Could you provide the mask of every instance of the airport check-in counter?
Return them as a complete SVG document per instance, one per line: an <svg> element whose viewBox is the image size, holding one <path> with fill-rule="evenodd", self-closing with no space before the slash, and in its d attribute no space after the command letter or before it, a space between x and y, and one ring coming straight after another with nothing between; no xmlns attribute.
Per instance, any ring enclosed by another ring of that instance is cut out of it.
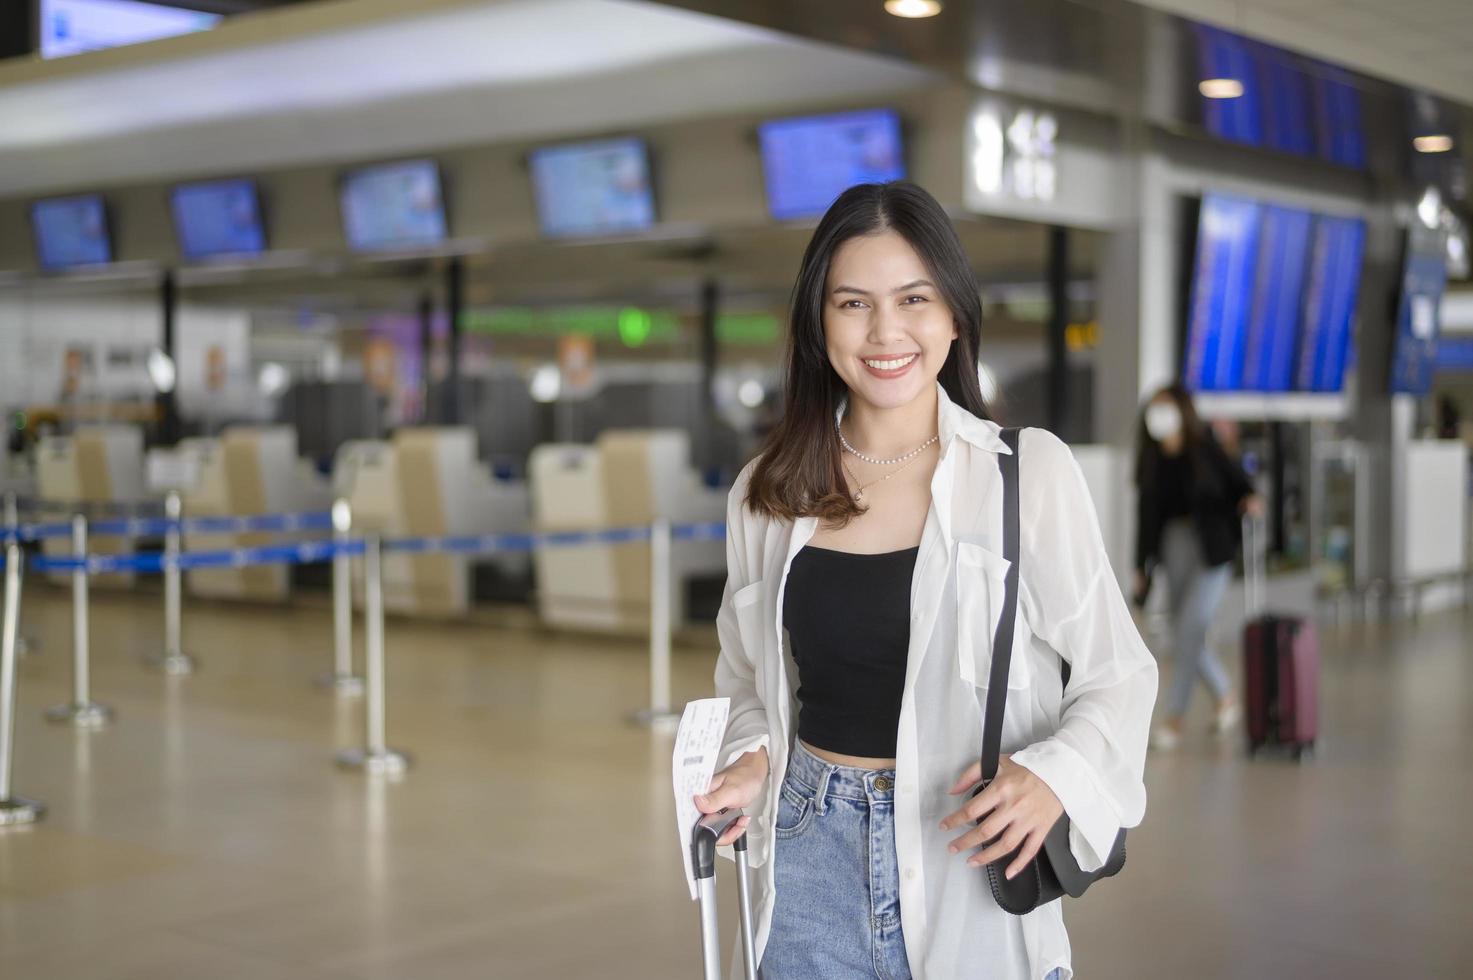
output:
<svg viewBox="0 0 1473 980"><path fill-rule="evenodd" d="M594 530L609 527L646 526L658 516L674 525L724 520L727 489L706 487L690 464L688 436L683 430L608 430L593 444L547 444L536 448L528 461L536 528L540 531ZM550 626L637 635L648 630L650 598L649 543L633 543L540 547L534 551L537 601L540 617ZM725 543L720 540L674 542L671 551L671 617L677 626L686 620L686 583L695 576L721 576L725 570Z"/></svg>
<svg viewBox="0 0 1473 980"><path fill-rule="evenodd" d="M83 505L137 505L145 498L144 461L144 440L141 428L128 425L81 426L70 436L44 436L36 451L36 489L41 499L57 509L49 520L69 519L71 508ZM133 551L135 541L130 537L94 536L89 539L89 548L93 553L110 554ZM93 577L94 586L131 586L133 573L112 573ZM49 539L43 542L43 551L49 555L70 554L72 546L68 539ZM68 579L68 573L50 573L57 582Z"/></svg>
<svg viewBox="0 0 1473 980"><path fill-rule="evenodd" d="M195 483L181 495L185 517L224 516L247 516L328 511L332 498L329 484L298 456L295 430L286 426L243 426L226 428L219 438L182 439L178 451L189 459ZM189 571L184 578L191 594L203 597L271 601L285 600L290 592L290 573L287 565L263 565L236 569L226 568ZM291 536L273 533L188 533L183 542L187 550L213 551L256 546L289 540ZM321 536L321 531L296 537Z"/></svg>
<svg viewBox="0 0 1473 980"><path fill-rule="evenodd" d="M355 531L374 531L388 538L451 536L525 532L529 525L526 491L520 482L493 480L488 468L478 461L476 433L470 427L426 427L400 429L390 441L361 440L345 442L334 459L334 490L351 504ZM410 615L441 617L463 615L469 610L472 596L472 564L491 561L510 574L523 574L530 560L524 553L485 557L445 553L399 553L388 551L382 561L384 600L387 609ZM355 593L361 598L361 569L355 569Z"/></svg>

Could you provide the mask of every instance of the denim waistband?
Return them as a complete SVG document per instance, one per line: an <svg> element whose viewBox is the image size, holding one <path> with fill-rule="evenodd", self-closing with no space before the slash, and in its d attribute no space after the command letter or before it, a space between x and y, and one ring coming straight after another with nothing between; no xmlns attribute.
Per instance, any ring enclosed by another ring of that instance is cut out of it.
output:
<svg viewBox="0 0 1473 980"><path fill-rule="evenodd" d="M893 801L895 773L894 768L870 769L833 764L819 758L796 740L788 762L787 775L813 793L818 809L822 813L824 799L839 798L876 802Z"/></svg>

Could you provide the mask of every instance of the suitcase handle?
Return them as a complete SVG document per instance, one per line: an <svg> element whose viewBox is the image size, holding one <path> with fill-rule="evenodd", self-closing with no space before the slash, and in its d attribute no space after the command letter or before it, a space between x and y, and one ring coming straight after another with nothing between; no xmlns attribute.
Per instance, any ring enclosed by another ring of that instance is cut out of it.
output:
<svg viewBox="0 0 1473 980"><path fill-rule="evenodd" d="M1264 593L1266 574L1267 548L1266 534L1259 521L1249 514L1242 518L1244 550L1244 585L1246 618L1251 619L1261 614L1264 607Z"/></svg>
<svg viewBox="0 0 1473 980"><path fill-rule="evenodd" d="M740 808L726 808L714 813L703 815L693 827L691 846L693 873L697 880L714 877L716 843L729 827L744 815ZM745 851L747 846L745 833L732 844L738 851Z"/></svg>
<svg viewBox="0 0 1473 980"><path fill-rule="evenodd" d="M716 841L744 814L740 808L728 808L699 818L693 829L691 845L692 864L697 885L701 919L704 974L706 980L720 980L722 975L715 881ZM744 833L733 842L738 873L738 898L746 980L756 980L756 964L750 890L747 835Z"/></svg>

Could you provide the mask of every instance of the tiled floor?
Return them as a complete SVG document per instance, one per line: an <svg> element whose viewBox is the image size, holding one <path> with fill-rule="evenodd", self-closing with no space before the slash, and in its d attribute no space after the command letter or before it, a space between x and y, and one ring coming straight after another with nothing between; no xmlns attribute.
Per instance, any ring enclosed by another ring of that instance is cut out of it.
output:
<svg viewBox="0 0 1473 980"><path fill-rule="evenodd" d="M480 626L389 623L390 742L415 754L415 769L393 784L334 769L334 749L357 742L361 703L334 699L309 683L328 663L327 609L187 604L186 638L203 669L186 679L149 674L138 663L160 640L157 595L97 595L93 608L95 695L119 711L112 727L88 734L44 723L41 709L68 697L69 611L64 592L38 586L27 591L27 628L46 648L21 663L16 791L46 800L52 811L38 827L0 832L0 977L292 980L698 976L696 912L684 893L668 782L670 741L624 722L647 693L643 645ZM1376 625L1324 635L1323 746L1312 762L1244 761L1238 747L1195 734L1178 754L1151 760L1149 822L1132 836L1128 871L1068 910L1081 978L1462 977L1473 975L1473 657L1462 612L1426 617L1420 625ZM677 650L676 701L708 694L714 646Z"/></svg>

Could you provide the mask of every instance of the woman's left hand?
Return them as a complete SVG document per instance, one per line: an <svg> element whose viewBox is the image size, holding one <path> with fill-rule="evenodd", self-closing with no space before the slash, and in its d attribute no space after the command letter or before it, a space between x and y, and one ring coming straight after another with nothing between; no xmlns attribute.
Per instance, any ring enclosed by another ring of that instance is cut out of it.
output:
<svg viewBox="0 0 1473 980"><path fill-rule="evenodd" d="M1009 880L1023 870L1039 851L1049 831L1063 813L1062 804L1045 782L1027 768L1013 763L1009 755L1002 755L995 779L981 792L940 823L945 831L987 817L981 823L953 841L950 846L952 854L980 846L998 837L994 843L968 859L970 865L980 867L1004 857L1021 847L1017 857L1004 872ZM960 776L949 792L954 795L970 791L981 779L980 760Z"/></svg>

